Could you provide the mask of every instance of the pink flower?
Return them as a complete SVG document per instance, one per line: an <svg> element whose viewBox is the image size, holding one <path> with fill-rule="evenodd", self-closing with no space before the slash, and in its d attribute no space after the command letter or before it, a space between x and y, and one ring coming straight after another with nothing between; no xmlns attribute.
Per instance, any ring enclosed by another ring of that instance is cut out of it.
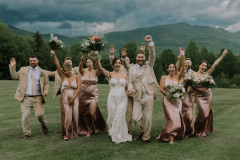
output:
<svg viewBox="0 0 240 160"><path fill-rule="evenodd" d="M99 39L99 37L98 36L94 36L90 39L92 39L92 41Z"/></svg>
<svg viewBox="0 0 240 160"><path fill-rule="evenodd" d="M56 37L54 37L54 41L57 42L58 42L58 38Z"/></svg>
<svg viewBox="0 0 240 160"><path fill-rule="evenodd" d="M215 84L214 80L212 79L210 79L209 83L211 84Z"/></svg>
<svg viewBox="0 0 240 160"><path fill-rule="evenodd" d="M94 56L95 55L98 55L98 51L93 51Z"/></svg>

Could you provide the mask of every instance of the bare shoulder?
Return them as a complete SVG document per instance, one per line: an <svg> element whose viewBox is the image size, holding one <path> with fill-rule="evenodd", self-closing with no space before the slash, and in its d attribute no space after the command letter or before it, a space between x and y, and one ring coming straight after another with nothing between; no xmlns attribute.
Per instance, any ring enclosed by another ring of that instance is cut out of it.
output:
<svg viewBox="0 0 240 160"><path fill-rule="evenodd" d="M162 77L161 75L161 80L165 80L167 77L167 75L163 75Z"/></svg>
<svg viewBox="0 0 240 160"><path fill-rule="evenodd" d="M122 72L123 77L126 79L128 79L128 75L126 73Z"/></svg>

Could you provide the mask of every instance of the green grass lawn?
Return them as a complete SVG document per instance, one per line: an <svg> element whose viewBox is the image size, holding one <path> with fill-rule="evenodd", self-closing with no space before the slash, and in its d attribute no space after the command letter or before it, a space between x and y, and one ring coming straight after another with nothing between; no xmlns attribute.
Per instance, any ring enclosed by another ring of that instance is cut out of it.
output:
<svg viewBox="0 0 240 160"><path fill-rule="evenodd" d="M143 145L141 141L137 142L130 142L118 144L112 143L110 138L107 133L99 133L88 138L81 136L75 139L68 141L63 141L61 137L61 128L60 113L59 96L52 100L53 82L50 82L50 94L47 99L47 104L44 105L47 124L50 132L46 135L43 134L38 121L33 112L31 117L32 133L30 140L24 140L21 125L21 120L20 103L14 97L18 81L8 81L0 80L0 160L21 159L21 160L32 159L81 159L97 160L102 159L106 160L111 159L137 159L135 160L147 159L156 160L154 159L189 160L230 160L234 159L238 160L240 156L240 89L213 89L214 130L213 134L207 136L207 138L201 139L194 137L182 140L178 140L172 145L155 141L165 123L164 115L162 105L161 94L158 93L154 106L152 131L150 144ZM106 121L107 118L107 97L109 90L108 85L99 85L99 107ZM133 130L133 138L136 134L136 129L134 125Z"/></svg>

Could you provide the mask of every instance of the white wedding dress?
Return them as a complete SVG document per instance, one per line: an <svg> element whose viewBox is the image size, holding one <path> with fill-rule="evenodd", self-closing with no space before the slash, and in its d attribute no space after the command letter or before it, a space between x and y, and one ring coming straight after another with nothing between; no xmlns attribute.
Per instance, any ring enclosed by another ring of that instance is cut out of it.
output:
<svg viewBox="0 0 240 160"><path fill-rule="evenodd" d="M119 81L115 78L111 78L109 81L110 91L108 97L107 105L108 109L108 117L107 121L109 125L109 134L111 137L113 142L118 143L129 141L132 141L132 137L129 133L128 135L128 130L125 118L127 106L127 95L125 89L126 84L126 80L123 78L122 77Z"/></svg>

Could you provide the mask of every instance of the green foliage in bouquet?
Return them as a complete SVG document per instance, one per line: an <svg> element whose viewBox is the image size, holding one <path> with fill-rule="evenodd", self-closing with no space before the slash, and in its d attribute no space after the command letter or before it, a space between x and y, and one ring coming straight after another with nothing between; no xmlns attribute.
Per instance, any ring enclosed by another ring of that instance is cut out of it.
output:
<svg viewBox="0 0 240 160"><path fill-rule="evenodd" d="M179 85L170 85L172 86L168 86L166 90L167 92L167 98L174 100L181 99L181 98L184 99L185 97L185 88Z"/></svg>

